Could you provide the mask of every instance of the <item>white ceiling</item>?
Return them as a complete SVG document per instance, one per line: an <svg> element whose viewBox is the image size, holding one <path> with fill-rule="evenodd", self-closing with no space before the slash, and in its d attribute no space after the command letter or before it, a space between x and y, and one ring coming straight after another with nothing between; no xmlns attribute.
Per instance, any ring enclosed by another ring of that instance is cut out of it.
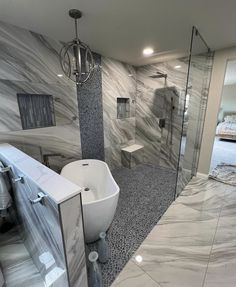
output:
<svg viewBox="0 0 236 287"><path fill-rule="evenodd" d="M187 53L189 44L192 24L196 26L212 49L218 49L235 45L236 43L236 35L235 31L236 23L236 0L230 0L225 1L221 0L0 0L0 20L4 21L62 40L68 40L72 38L74 34L74 28L72 20L68 17L67 13L69 9L74 8L81 9L85 16L81 19L79 30L81 40L89 44L93 50L107 56L130 63L135 65L139 65L153 61L153 58L144 58L142 55L142 49L147 46L151 46L155 49L156 56L167 57L173 52L178 53Z"/></svg>
<svg viewBox="0 0 236 287"><path fill-rule="evenodd" d="M232 60L228 61L226 69L225 77L224 81L224 85L236 85L236 60Z"/></svg>

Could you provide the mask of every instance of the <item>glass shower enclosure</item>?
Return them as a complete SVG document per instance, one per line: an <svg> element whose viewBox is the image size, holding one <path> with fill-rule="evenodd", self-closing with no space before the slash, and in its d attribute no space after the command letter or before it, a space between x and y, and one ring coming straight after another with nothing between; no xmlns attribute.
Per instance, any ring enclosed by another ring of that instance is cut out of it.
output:
<svg viewBox="0 0 236 287"><path fill-rule="evenodd" d="M176 195L177 197L186 185L197 172L198 163L205 115L207 104L208 94L213 58L213 54L210 50L207 44L197 29L193 26L192 31L190 47L189 61L185 94L183 98L183 119L180 149L178 167L178 172L176 190Z"/></svg>

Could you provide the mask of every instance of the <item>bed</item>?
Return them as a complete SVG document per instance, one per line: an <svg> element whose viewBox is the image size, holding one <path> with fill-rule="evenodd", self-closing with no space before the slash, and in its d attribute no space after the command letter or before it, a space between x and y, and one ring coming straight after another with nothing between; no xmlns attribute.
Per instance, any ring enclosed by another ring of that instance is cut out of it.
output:
<svg viewBox="0 0 236 287"><path fill-rule="evenodd" d="M225 112L224 115L224 120L218 124L216 131L216 136L217 136L221 139L235 140L236 142L236 114L234 111L233 113L229 112Z"/></svg>

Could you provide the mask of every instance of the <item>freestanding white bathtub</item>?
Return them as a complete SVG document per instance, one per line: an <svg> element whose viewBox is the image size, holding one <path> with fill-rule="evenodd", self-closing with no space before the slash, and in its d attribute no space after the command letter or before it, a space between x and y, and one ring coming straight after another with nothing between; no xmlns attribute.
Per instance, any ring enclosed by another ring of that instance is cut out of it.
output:
<svg viewBox="0 0 236 287"><path fill-rule="evenodd" d="M84 223L85 237L86 243L96 241L99 237L100 232L106 232L110 225L114 217L119 197L119 187L115 181L110 171L108 166L104 161L89 159L87 160L83 160L75 161L64 166L61 172L61 175L76 184L82 188L82 202Z"/></svg>

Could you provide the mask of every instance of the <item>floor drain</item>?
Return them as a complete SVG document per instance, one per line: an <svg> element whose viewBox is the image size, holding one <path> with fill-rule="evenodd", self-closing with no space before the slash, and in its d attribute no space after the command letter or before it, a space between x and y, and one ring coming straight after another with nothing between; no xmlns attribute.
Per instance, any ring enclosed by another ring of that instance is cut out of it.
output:
<svg viewBox="0 0 236 287"><path fill-rule="evenodd" d="M85 190L83 191L87 191L91 190L87 187L83 189Z"/></svg>

